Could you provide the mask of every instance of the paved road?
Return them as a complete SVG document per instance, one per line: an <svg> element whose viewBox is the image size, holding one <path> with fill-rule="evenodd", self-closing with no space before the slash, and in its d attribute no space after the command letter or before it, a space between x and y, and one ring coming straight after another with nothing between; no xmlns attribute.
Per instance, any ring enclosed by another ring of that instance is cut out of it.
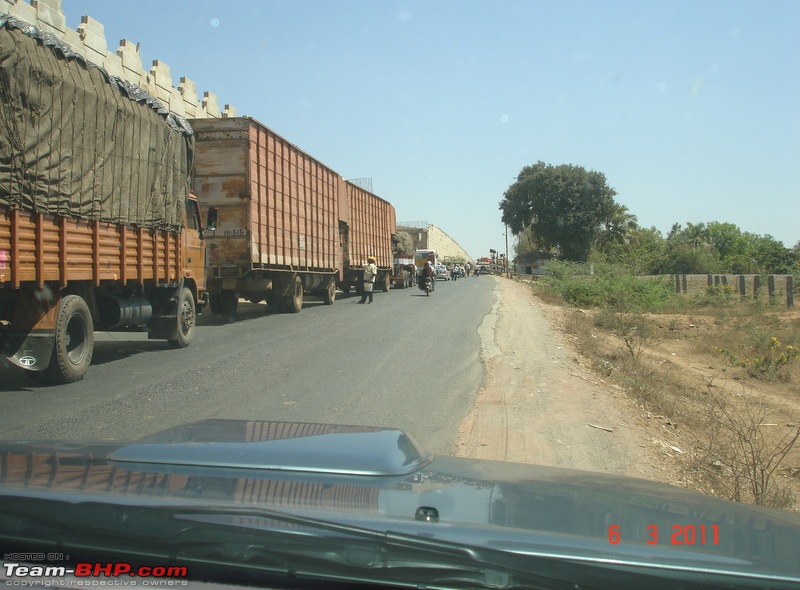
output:
<svg viewBox="0 0 800 590"><path fill-rule="evenodd" d="M0 365L0 438L131 439L178 424L208 418L245 418L394 426L408 431L432 452L452 452L458 428L482 381L478 327L495 300L495 278L479 277L450 282L437 281L437 290L429 298L417 289L394 289L387 293L375 293L375 304L357 305L355 296L341 297L331 306L308 301L300 314L275 314L263 305L240 304L238 321L231 325L209 314L202 317L193 344L185 350L171 350L164 341L149 341L144 333L98 333L93 364L84 381L66 386L37 387L11 367Z"/></svg>

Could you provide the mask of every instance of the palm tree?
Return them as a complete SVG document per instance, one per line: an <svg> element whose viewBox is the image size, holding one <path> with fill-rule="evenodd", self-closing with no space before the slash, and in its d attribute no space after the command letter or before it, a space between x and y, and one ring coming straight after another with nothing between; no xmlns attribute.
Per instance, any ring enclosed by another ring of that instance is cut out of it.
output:
<svg viewBox="0 0 800 590"><path fill-rule="evenodd" d="M627 206L621 204L615 203L610 214L604 223L602 228L598 234L596 242L597 248L602 251L606 245L614 243L620 244L625 246L629 245L630 239L634 232L639 229L637 217L629 212Z"/></svg>
<svg viewBox="0 0 800 590"><path fill-rule="evenodd" d="M709 239L710 238L708 230L705 223L694 224L687 222L686 228L683 232L686 240L693 248L698 248L702 245L704 246L710 244Z"/></svg>

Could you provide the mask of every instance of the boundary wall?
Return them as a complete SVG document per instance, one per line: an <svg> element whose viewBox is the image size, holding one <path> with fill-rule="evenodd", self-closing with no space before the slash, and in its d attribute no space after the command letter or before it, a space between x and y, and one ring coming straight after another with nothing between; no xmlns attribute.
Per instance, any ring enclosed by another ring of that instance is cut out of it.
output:
<svg viewBox="0 0 800 590"><path fill-rule="evenodd" d="M771 303L779 298L786 298L787 306L792 307L794 303L795 286L793 276L780 274L771 275L743 274L716 274L698 275L677 274L672 275L675 291L679 293L697 292L703 290L714 289L736 293L743 299L750 297L757 299L766 293Z"/></svg>
<svg viewBox="0 0 800 590"><path fill-rule="evenodd" d="M116 50L109 51L103 24L89 16L82 16L77 29L70 29L66 24L66 18L62 9L62 0L0 0L0 13L6 13L30 23L42 30L53 34L91 62L104 68L110 74L140 86L164 104L172 113L188 118L216 118L237 116L236 109L229 104L220 109L217 96L207 90L200 98L195 83L187 77L181 77L177 86L173 85L169 66L161 60L154 60L149 70L144 70L138 44L125 39L121 40Z"/></svg>

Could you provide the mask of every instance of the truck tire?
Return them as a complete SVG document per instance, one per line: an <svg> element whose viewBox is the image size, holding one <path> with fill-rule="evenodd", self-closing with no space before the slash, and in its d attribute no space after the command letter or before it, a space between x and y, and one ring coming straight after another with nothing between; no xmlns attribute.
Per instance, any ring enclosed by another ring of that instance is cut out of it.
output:
<svg viewBox="0 0 800 590"><path fill-rule="evenodd" d="M56 317L54 350L46 372L50 380L59 383L72 383L83 379L90 365L93 352L93 321L87 303L78 295L67 295L61 299Z"/></svg>
<svg viewBox="0 0 800 590"><path fill-rule="evenodd" d="M238 298L234 292L229 290L222 290L220 298L220 303L221 313L228 315L234 315L238 307Z"/></svg>
<svg viewBox="0 0 800 590"><path fill-rule="evenodd" d="M209 299L209 305L210 309L213 314L221 314L223 311L221 301L221 294L216 293L214 294L209 293L208 297Z"/></svg>
<svg viewBox="0 0 800 590"><path fill-rule="evenodd" d="M323 303L326 305L331 305L335 302L336 294L336 285L334 280L331 280L328 285L323 295Z"/></svg>
<svg viewBox="0 0 800 590"><path fill-rule="evenodd" d="M301 311L303 304L303 298L304 290L301 278L296 276L293 288L295 294L291 295L285 296L284 301L284 311L293 313L297 313Z"/></svg>
<svg viewBox="0 0 800 590"><path fill-rule="evenodd" d="M183 348L189 346L193 338L196 322L196 308L193 294L190 289L183 287L178 294L177 309L177 338L168 340L169 344L174 348Z"/></svg>

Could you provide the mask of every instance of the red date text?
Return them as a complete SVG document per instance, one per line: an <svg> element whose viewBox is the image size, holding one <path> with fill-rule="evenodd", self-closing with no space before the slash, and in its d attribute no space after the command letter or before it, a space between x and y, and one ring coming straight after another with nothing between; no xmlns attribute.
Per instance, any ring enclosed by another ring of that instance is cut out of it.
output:
<svg viewBox="0 0 800 590"><path fill-rule="evenodd" d="M719 525L700 525L673 525L662 539L658 525L649 525L645 527L645 540L647 544L654 545L660 542L675 545L719 545ZM608 530L608 540L610 544L619 544L623 539L623 532L620 525L609 525Z"/></svg>

